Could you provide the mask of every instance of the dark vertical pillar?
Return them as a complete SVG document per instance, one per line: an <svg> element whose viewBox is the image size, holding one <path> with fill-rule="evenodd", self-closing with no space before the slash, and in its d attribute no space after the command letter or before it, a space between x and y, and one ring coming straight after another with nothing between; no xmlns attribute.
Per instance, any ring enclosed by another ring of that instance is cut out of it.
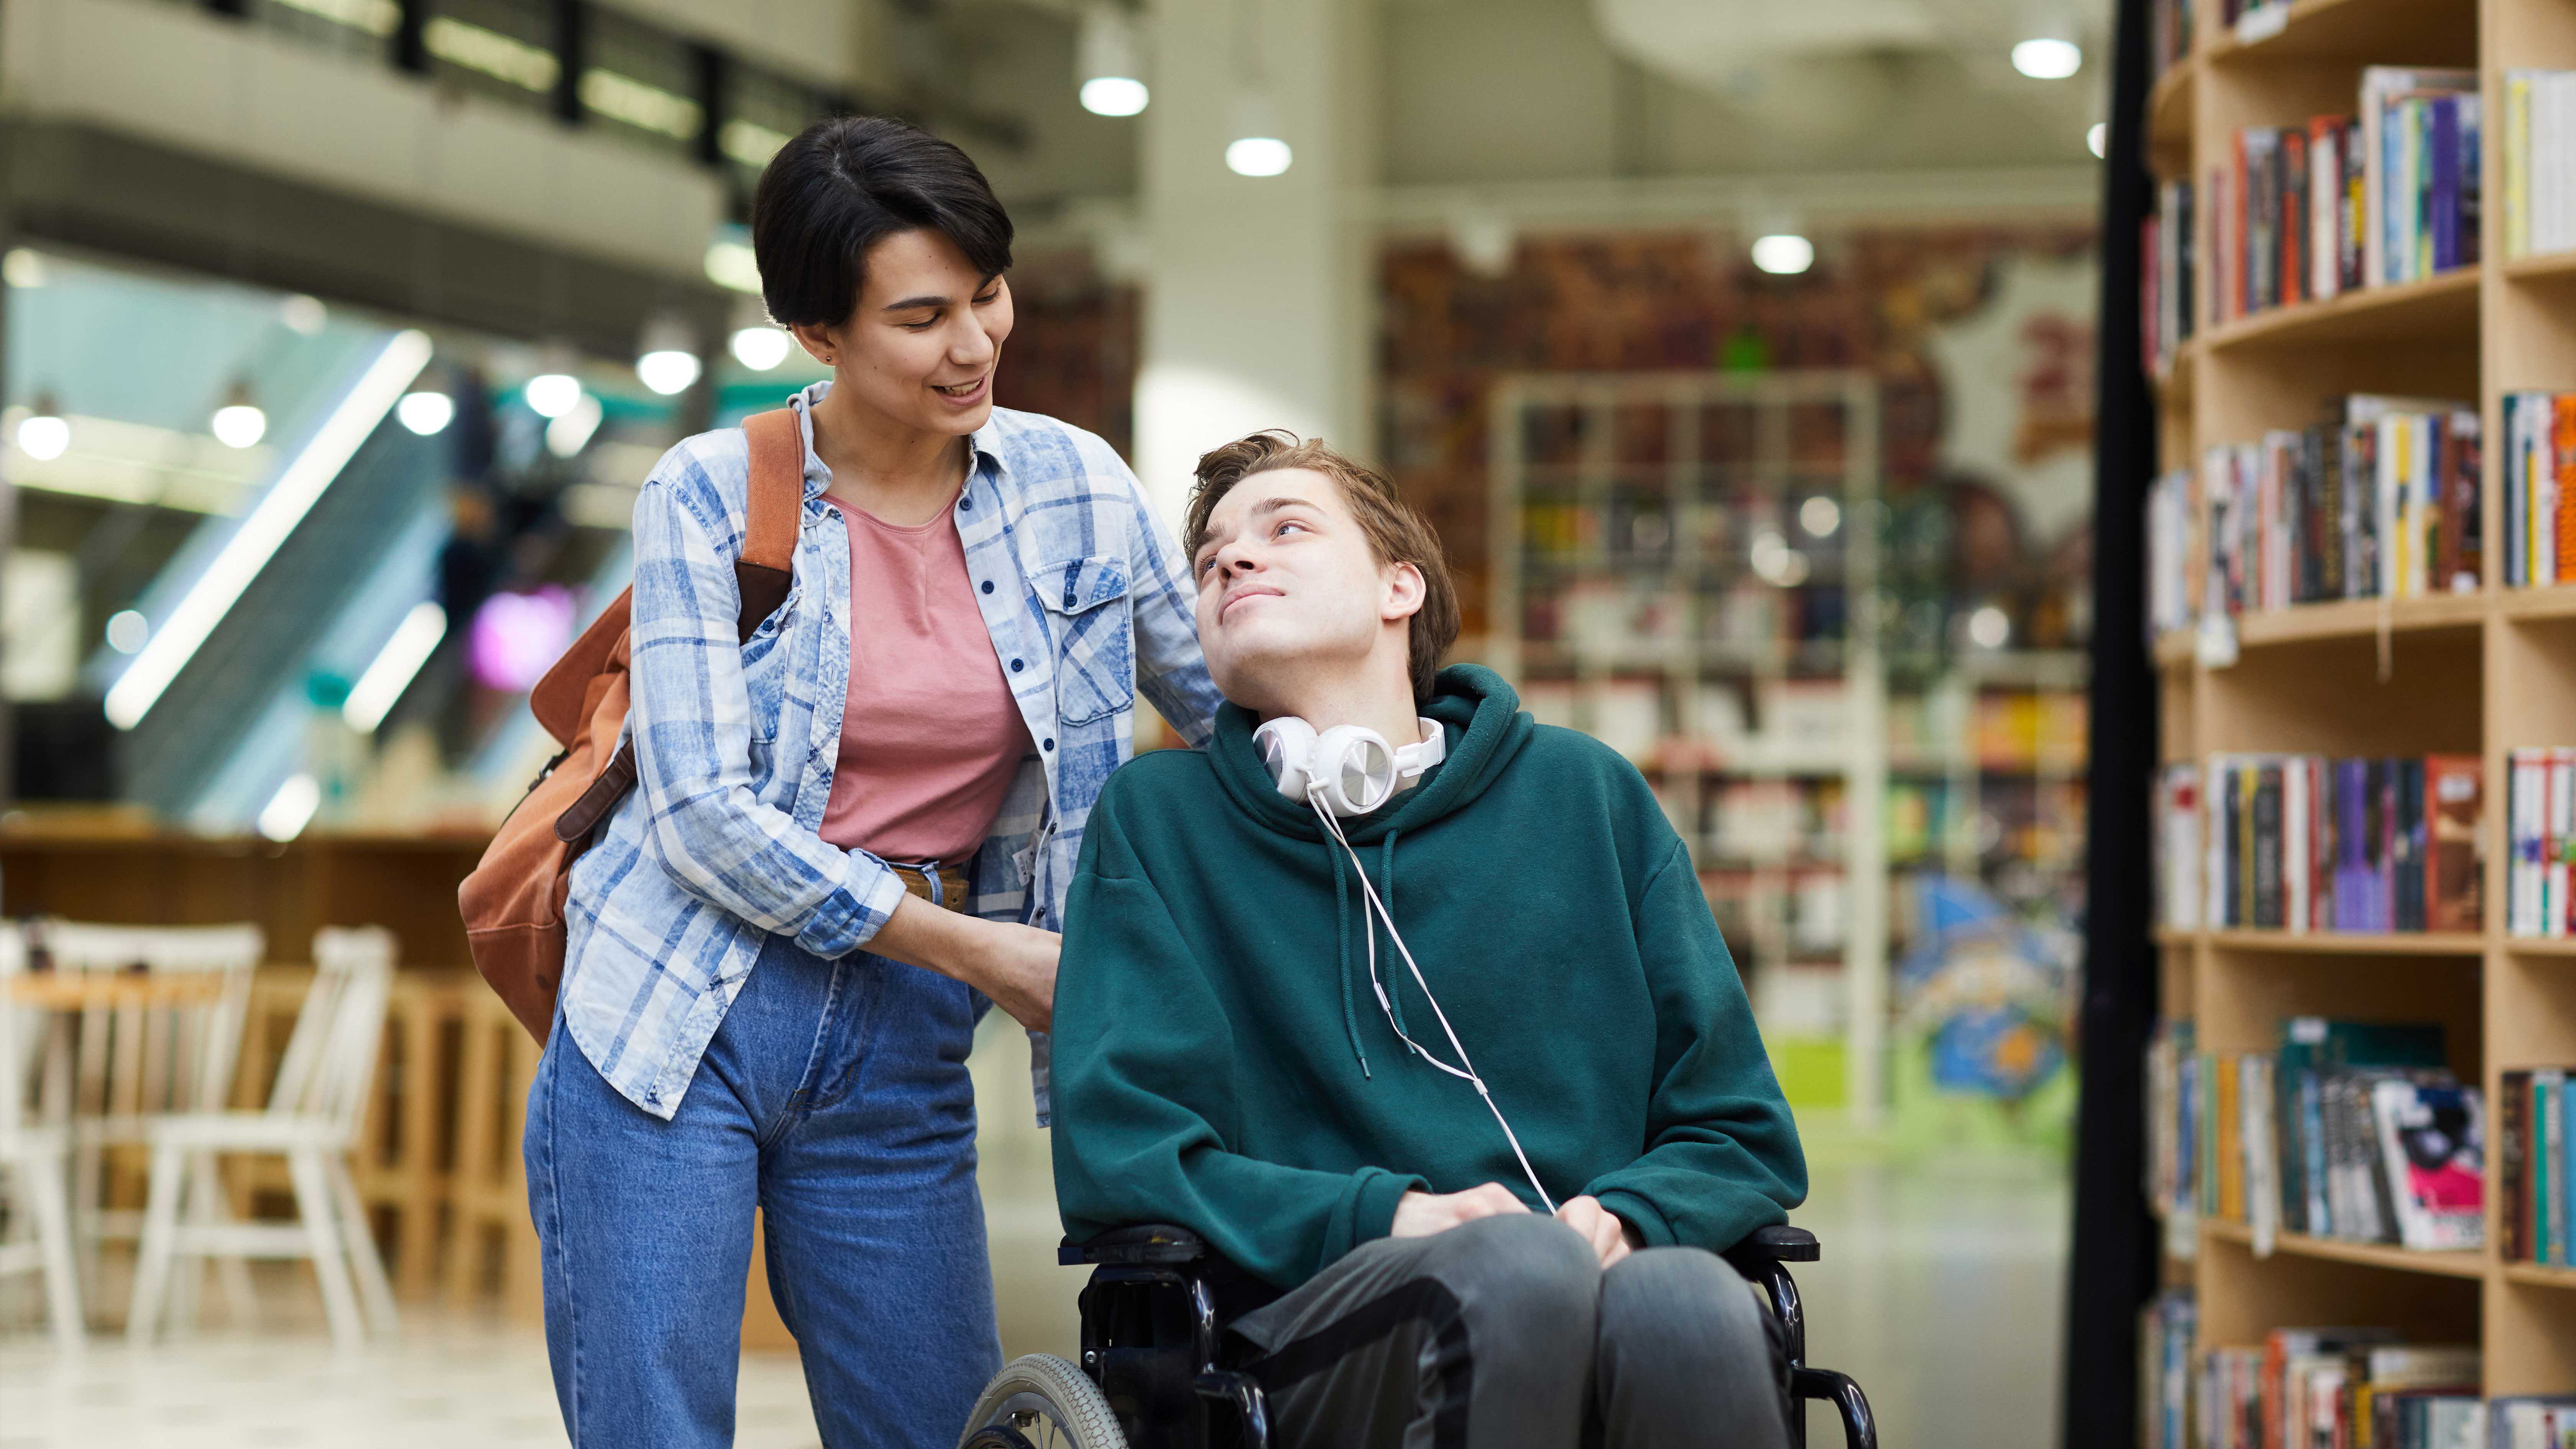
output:
<svg viewBox="0 0 2576 1449"><path fill-rule="evenodd" d="M2154 468L2157 417L2140 361L2140 225L2153 196L2144 161L2143 109L2148 88L2149 0L2119 0L2116 15L2101 242L2095 516L2094 630L2091 659L2085 972L2081 1008L2081 1071L2073 1186L2074 1220L2068 1280L2061 1442L2070 1449L2132 1444L2137 1434L2137 1312L2155 1288L2157 1239L2142 1193L2144 1085L2143 1054L2158 1012L2157 962L2151 938L2152 833L2150 787L2157 756L2158 695L2145 640L2143 499Z"/></svg>
<svg viewBox="0 0 2576 1449"><path fill-rule="evenodd" d="M586 117L580 97L580 79L587 66L587 6L583 0L553 0L553 48L559 67L551 108L557 118L568 125L581 125Z"/></svg>
<svg viewBox="0 0 2576 1449"><path fill-rule="evenodd" d="M430 0L399 0L399 13L396 27L389 39L389 58L396 69L408 74L427 75L430 69L430 60L425 41L425 31L430 12Z"/></svg>
<svg viewBox="0 0 2576 1449"><path fill-rule="evenodd" d="M723 126L731 119L732 104L730 68L725 54L711 45L692 46L696 72L696 97L701 109L701 125L695 143L696 158L704 165L722 170L728 162L721 143Z"/></svg>

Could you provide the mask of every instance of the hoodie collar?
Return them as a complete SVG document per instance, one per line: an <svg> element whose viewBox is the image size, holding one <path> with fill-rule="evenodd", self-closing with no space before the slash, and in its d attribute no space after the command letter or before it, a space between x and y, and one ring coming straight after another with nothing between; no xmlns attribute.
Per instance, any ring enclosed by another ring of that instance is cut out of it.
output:
<svg viewBox="0 0 2576 1449"><path fill-rule="evenodd" d="M1420 712L1441 725L1447 735L1447 757L1386 808L1342 822L1344 831L1354 844L1375 840L1392 831L1412 832L1473 802L1528 740L1535 726L1519 711L1517 696L1500 676L1482 666L1461 664L1440 671L1431 700ZM1209 749L1218 779L1236 805L1276 831L1304 839L1325 840L1323 828L1305 803L1282 794L1252 740L1258 722L1250 712L1228 702L1219 708Z"/></svg>

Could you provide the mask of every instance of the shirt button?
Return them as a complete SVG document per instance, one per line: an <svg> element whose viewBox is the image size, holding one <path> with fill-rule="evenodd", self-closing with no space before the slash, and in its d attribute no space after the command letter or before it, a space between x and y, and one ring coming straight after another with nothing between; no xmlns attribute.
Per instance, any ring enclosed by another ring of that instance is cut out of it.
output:
<svg viewBox="0 0 2576 1449"><path fill-rule="evenodd" d="M1015 673L1022 672L1024 665L1023 660L1015 658L1011 661L1010 668Z"/></svg>
<svg viewBox="0 0 2576 1449"><path fill-rule="evenodd" d="M971 497L961 496L958 506L961 512L971 510Z"/></svg>
<svg viewBox="0 0 2576 1449"><path fill-rule="evenodd" d="M1046 737L1042 743L1042 749L1051 752L1055 746L1055 740L1051 737Z"/></svg>
<svg viewBox="0 0 2576 1449"><path fill-rule="evenodd" d="M989 595L994 591L994 585L992 581L986 580L981 583L980 588L983 593Z"/></svg>

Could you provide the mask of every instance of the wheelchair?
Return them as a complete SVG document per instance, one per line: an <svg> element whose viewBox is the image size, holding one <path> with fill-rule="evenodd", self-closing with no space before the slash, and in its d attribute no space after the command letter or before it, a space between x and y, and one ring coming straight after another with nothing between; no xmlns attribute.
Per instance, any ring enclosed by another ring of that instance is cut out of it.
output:
<svg viewBox="0 0 2576 1449"><path fill-rule="evenodd" d="M1220 1290L1230 1269L1191 1230L1149 1223L1117 1229L1085 1242L1065 1241L1059 1249L1059 1264L1095 1269L1081 1297L1080 1364L1047 1353L1015 1359L985 1388L960 1442L960 1449L1270 1449L1270 1421L1264 1392L1251 1375L1221 1366ZM1805 1364L1805 1310L1785 1263L1819 1261L1822 1249L1813 1233L1785 1225L1759 1229L1721 1256L1766 1293L1788 1343L1791 1449L1805 1449L1805 1402L1830 1401L1839 1413L1847 1449L1877 1449L1876 1427L1867 1398L1854 1379Z"/></svg>

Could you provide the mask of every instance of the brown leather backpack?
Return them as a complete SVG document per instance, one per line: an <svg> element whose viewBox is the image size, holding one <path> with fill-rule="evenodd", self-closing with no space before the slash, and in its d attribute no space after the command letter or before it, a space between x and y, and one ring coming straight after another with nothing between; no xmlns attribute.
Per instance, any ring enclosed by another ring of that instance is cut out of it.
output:
<svg viewBox="0 0 2576 1449"><path fill-rule="evenodd" d="M481 860L459 887L458 899L476 969L541 1044L549 1034L566 953L565 906L572 866L589 844L595 829L634 784L638 773L631 738L601 765L602 752L620 736L629 702L631 589L621 592L531 690L529 707L562 747L497 831ZM745 641L787 597L803 496L803 437L794 411L782 409L751 416L742 423L749 442L749 484L743 553L735 565L740 595L738 634Z"/></svg>

